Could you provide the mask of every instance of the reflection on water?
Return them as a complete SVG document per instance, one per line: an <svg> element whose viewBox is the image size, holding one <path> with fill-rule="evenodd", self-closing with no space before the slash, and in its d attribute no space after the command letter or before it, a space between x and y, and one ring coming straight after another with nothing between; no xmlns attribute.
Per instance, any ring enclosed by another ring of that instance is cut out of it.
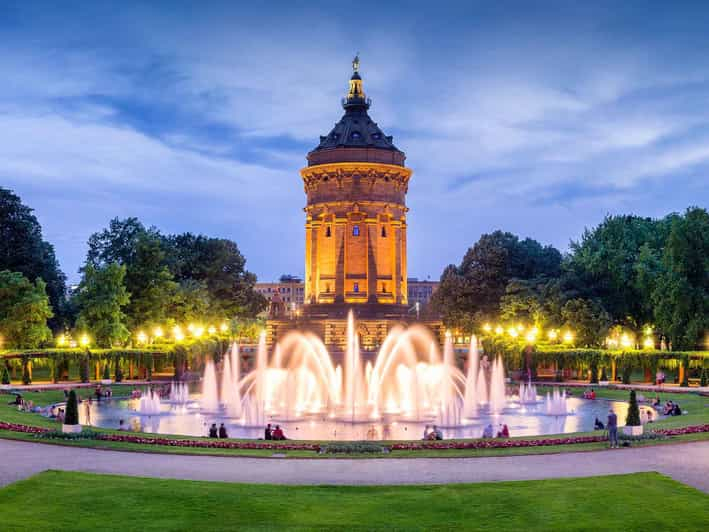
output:
<svg viewBox="0 0 709 532"><path fill-rule="evenodd" d="M224 423L231 438L263 438L263 427L243 427L238 421L225 415L202 413L198 407L198 397L192 396L193 401L187 405L162 404L159 415L142 415L138 413L140 399L91 402L88 415L84 403L80 409L80 422L85 425L89 416L92 425L107 428L118 428L120 419L133 430L141 432L181 435L206 436L211 423ZM485 426L491 422L496 432L500 424L507 424L512 436L525 436L579 432L592 430L596 416L605 423L609 407L615 411L621 424L625 421L628 406L626 402L611 402L603 400L585 400L573 397L568 399L568 410L574 414L566 416L549 416L544 414L544 403L520 406L513 403L500 414L491 414L481 409L478 416L468 420L464 426L442 429L445 438L479 438ZM412 440L422 439L425 423L407 422L383 419L377 422L347 423L328 419L320 415L288 421L269 419L269 423L281 425L289 439L308 440L352 440L381 439Z"/></svg>

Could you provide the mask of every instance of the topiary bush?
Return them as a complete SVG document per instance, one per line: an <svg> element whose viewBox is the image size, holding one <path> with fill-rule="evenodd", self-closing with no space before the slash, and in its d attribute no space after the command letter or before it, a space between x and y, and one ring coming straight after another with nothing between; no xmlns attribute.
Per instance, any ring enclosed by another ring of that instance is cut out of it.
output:
<svg viewBox="0 0 709 532"><path fill-rule="evenodd" d="M89 383L89 358L87 354L81 362L79 367L80 373L80 379L82 383Z"/></svg>
<svg viewBox="0 0 709 532"><path fill-rule="evenodd" d="M598 383L598 364L594 357L591 362L590 365L590 383L595 384L593 383Z"/></svg>
<svg viewBox="0 0 709 532"><path fill-rule="evenodd" d="M603 366L601 371L601 375L600 380L604 382L607 382L608 380L606 369L606 368L607 367Z"/></svg>
<svg viewBox="0 0 709 532"><path fill-rule="evenodd" d="M69 393L66 405L65 418L64 424L69 425L79 425L78 410L78 406L77 397L75 391L72 389Z"/></svg>
<svg viewBox="0 0 709 532"><path fill-rule="evenodd" d="M29 367L29 363L28 359L24 358L23 357L22 368L22 381L24 385L27 385L31 384L31 379Z"/></svg>
<svg viewBox="0 0 709 532"><path fill-rule="evenodd" d="M319 454L343 454L366 453L389 453L390 449L385 446L368 442L344 442L342 443L331 443L321 446L319 450Z"/></svg>
<svg viewBox="0 0 709 532"><path fill-rule="evenodd" d="M703 367L702 370L700 378L700 386L705 387L709 385L709 377L708 372L706 367Z"/></svg>
<svg viewBox="0 0 709 532"><path fill-rule="evenodd" d="M641 424L639 408L636 396L636 393L633 389L630 393L629 407L626 419L626 425L631 426L640 426Z"/></svg>
<svg viewBox="0 0 709 532"><path fill-rule="evenodd" d="M118 383L122 382L123 378L123 372L122 370L118 359L116 359L115 375L114 378L115 382Z"/></svg>
<svg viewBox="0 0 709 532"><path fill-rule="evenodd" d="M625 362L622 369L622 383L625 384L629 384L631 383L631 379L632 367L630 363Z"/></svg>
<svg viewBox="0 0 709 532"><path fill-rule="evenodd" d="M8 370L8 369L5 365L2 370L1 381L3 385L7 385L11 384L10 377Z"/></svg>
<svg viewBox="0 0 709 532"><path fill-rule="evenodd" d="M110 380L110 370L109 365L110 364L106 363L103 370L102 379L105 380Z"/></svg>

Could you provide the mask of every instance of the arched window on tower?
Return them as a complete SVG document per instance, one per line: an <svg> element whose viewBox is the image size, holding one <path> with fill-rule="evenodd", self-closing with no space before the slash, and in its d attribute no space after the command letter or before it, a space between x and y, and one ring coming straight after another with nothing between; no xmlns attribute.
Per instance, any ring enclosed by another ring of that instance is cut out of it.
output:
<svg viewBox="0 0 709 532"><path fill-rule="evenodd" d="M381 230L381 237L386 238L387 234L386 230L386 226L382 225Z"/></svg>
<svg viewBox="0 0 709 532"><path fill-rule="evenodd" d="M359 225L354 225L353 228L353 236L360 236L360 230Z"/></svg>
<svg viewBox="0 0 709 532"><path fill-rule="evenodd" d="M328 224L328 226L326 226L325 237L329 238L330 236L331 238L331 228Z"/></svg>
<svg viewBox="0 0 709 532"><path fill-rule="evenodd" d="M359 283L357 282L354 283L353 291L356 293L360 292L359 291Z"/></svg>

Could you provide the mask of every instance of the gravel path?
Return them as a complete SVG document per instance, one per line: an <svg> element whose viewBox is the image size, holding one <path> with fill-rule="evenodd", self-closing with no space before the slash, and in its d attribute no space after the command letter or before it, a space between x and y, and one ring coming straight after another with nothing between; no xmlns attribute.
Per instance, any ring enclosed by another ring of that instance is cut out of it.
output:
<svg viewBox="0 0 709 532"><path fill-rule="evenodd" d="M477 482L512 480L526 480L565 477L578 477L651 471L657 471L709 493L709 442L704 442L602 451L539 455L469 458L367 459L275 459L131 453L59 446L38 443L0 440L0 486L49 469L182 479L236 482L289 484L347 484L351 485Z"/></svg>

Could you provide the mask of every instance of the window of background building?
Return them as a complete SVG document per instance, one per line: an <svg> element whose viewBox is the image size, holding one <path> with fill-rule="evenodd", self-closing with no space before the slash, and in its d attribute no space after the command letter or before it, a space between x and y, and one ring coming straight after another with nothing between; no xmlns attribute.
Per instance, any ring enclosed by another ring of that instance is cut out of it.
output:
<svg viewBox="0 0 709 532"><path fill-rule="evenodd" d="M358 282L355 282L354 285L354 292L357 293L359 292L359 286Z"/></svg>
<svg viewBox="0 0 709 532"><path fill-rule="evenodd" d="M325 236L329 238L330 236L331 238L331 228L328 224L328 226L326 226Z"/></svg>
<svg viewBox="0 0 709 532"><path fill-rule="evenodd" d="M386 227L384 226L382 226L381 231L381 237L386 238L387 234L386 231Z"/></svg>
<svg viewBox="0 0 709 532"><path fill-rule="evenodd" d="M353 236L360 236L360 229L358 225L354 225L356 226L353 226Z"/></svg>

